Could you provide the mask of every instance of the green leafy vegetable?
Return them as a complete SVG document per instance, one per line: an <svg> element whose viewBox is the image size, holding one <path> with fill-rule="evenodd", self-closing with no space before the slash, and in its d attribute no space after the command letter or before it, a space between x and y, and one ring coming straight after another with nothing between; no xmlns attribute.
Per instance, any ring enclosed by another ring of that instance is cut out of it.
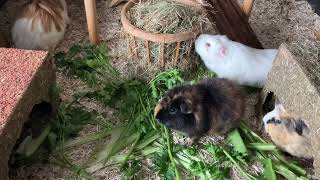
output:
<svg viewBox="0 0 320 180"><path fill-rule="evenodd" d="M265 176L267 180L275 180L277 179L276 176L275 172L273 168L272 161L269 157L267 160L266 158L263 162L264 166L264 176Z"/></svg>
<svg viewBox="0 0 320 180"><path fill-rule="evenodd" d="M236 129L234 130L230 133L229 132L228 139L229 143L233 146L234 150L240 153L245 156L248 154L247 149L240 135L238 130Z"/></svg>

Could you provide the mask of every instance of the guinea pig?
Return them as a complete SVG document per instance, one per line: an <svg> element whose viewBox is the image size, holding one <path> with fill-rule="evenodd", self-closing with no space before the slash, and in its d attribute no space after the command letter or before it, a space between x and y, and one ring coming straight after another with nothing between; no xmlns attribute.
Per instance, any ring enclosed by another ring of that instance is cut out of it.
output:
<svg viewBox="0 0 320 180"><path fill-rule="evenodd" d="M53 48L61 41L64 36L67 24L69 21L67 10L67 6L65 0L32 0L27 3L23 5L16 18L11 32L13 41L16 48L24 49L37 50L49 50Z"/></svg>
<svg viewBox="0 0 320 180"><path fill-rule="evenodd" d="M280 100L276 100L275 106L274 110L268 113L263 117L263 121L265 130L270 137L273 142L277 146L282 150L292 155L300 158L311 159L313 158L312 151L312 147L310 137L310 131L308 127L301 118L295 117L287 112L279 101Z"/></svg>
<svg viewBox="0 0 320 180"><path fill-rule="evenodd" d="M226 79L220 78L208 78L210 79L205 79L194 85L188 84L177 86L167 92L165 96L163 97L155 108L154 115L156 119L167 127L185 134L190 137L191 143L195 143L203 136L209 133L224 135L234 128L238 127L244 111L244 98L242 89L234 83Z"/></svg>
<svg viewBox="0 0 320 180"><path fill-rule="evenodd" d="M227 36L223 35L216 35L202 34L196 39L195 44L195 50L200 56L206 67L211 71L215 72L218 77L224 78L235 81L239 84L249 86L261 88L265 83L267 75L271 68L277 53L278 49L255 49L234 41L230 40Z"/></svg>

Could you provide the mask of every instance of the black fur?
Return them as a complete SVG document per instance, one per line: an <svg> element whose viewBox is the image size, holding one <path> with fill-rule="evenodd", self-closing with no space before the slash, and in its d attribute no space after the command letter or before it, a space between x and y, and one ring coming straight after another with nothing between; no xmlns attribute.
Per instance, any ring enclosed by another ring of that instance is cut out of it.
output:
<svg viewBox="0 0 320 180"><path fill-rule="evenodd" d="M162 105L162 109L157 113L156 118L159 122L165 125L169 128L183 132L194 139L197 139L212 130L215 132L223 134L227 133L231 129L237 127L239 124L240 116L242 116L243 108L243 99L240 89L232 83L224 79L216 78L209 79L206 79L195 85L181 85L169 90L163 99L160 103Z"/></svg>
<svg viewBox="0 0 320 180"><path fill-rule="evenodd" d="M300 135L302 135L304 130L308 128L306 124L300 119L299 118L296 122L296 127L295 128L296 132Z"/></svg>
<svg viewBox="0 0 320 180"><path fill-rule="evenodd" d="M299 119L297 119L297 120L291 117L286 119L280 120L276 120L278 119L273 118L267 121L267 123L272 123L279 124L284 123L285 126L289 131L294 132L295 132L300 135L304 135L302 134L306 131L308 131L308 127L304 122L303 120Z"/></svg>
<svg viewBox="0 0 320 180"><path fill-rule="evenodd" d="M276 120L274 117L270 119L266 122L267 124L272 123L277 124L281 124L281 121L280 120Z"/></svg>
<svg viewBox="0 0 320 180"><path fill-rule="evenodd" d="M299 135L303 135L304 131L308 130L308 128L306 124L305 124L303 120L299 119L295 120L296 119L290 119L291 121L291 129L298 133Z"/></svg>

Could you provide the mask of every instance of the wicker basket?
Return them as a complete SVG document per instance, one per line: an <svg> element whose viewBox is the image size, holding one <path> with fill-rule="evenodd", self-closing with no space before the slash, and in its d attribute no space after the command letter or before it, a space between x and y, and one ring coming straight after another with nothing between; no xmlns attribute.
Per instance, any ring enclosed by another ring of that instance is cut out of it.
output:
<svg viewBox="0 0 320 180"><path fill-rule="evenodd" d="M175 62L179 64L179 51L181 42L190 40L195 39L200 32L200 28L196 27L193 28L192 31L175 33L176 34L158 34L150 32L145 31L138 28L131 24L127 16L127 12L140 0L130 0L123 8L121 12L121 21L124 31L133 37L133 46L136 46L135 38L139 38L141 40L145 42L145 46L147 54L148 63L151 63L150 50L149 43L151 42L160 44L160 55L159 60L161 64L161 68L165 66L165 61L164 57L165 51L165 44L174 43L176 44L175 57ZM197 8L201 8L201 6L195 2L191 0L175 0L175 1ZM135 47L130 48L130 41L129 44L129 49L135 49L134 54L137 58L138 54ZM191 47L189 52L191 51Z"/></svg>

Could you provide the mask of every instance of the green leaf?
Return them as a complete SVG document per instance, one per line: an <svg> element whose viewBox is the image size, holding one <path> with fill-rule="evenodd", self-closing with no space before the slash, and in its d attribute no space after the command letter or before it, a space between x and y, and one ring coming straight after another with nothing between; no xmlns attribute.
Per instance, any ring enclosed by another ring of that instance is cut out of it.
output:
<svg viewBox="0 0 320 180"><path fill-rule="evenodd" d="M233 164L239 171L244 177L250 180L250 179L255 180L257 179L251 175L252 174L247 173L235 159L225 150L222 151L225 153L225 154Z"/></svg>
<svg viewBox="0 0 320 180"><path fill-rule="evenodd" d="M228 139L227 137L228 142L232 145L235 151L241 153L243 155L247 155L248 153L247 149L239 132L236 128L235 130L234 130L230 133L228 135Z"/></svg>
<svg viewBox="0 0 320 180"><path fill-rule="evenodd" d="M306 175L306 170L299 166L293 163L288 163L286 164L288 168L299 175Z"/></svg>
<svg viewBox="0 0 320 180"><path fill-rule="evenodd" d="M291 171L286 167L284 165L280 165L276 164L274 168L275 168L276 172L284 177L289 180L296 180L298 177Z"/></svg>
<svg viewBox="0 0 320 180"><path fill-rule="evenodd" d="M266 158L263 162L264 168L264 176L265 176L267 180L276 180L277 178L274 170L272 165L272 161L269 157L267 160Z"/></svg>

